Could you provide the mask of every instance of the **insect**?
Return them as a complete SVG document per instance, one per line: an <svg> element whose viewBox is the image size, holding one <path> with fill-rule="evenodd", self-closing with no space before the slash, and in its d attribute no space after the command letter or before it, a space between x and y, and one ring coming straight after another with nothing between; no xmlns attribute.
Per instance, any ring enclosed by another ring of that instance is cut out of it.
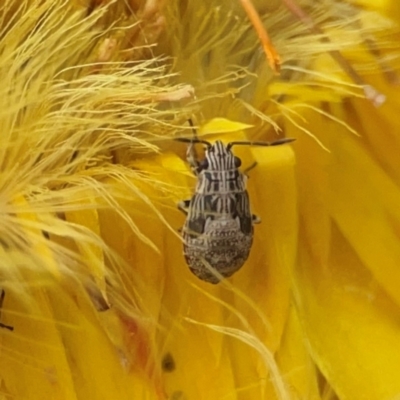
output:
<svg viewBox="0 0 400 400"><path fill-rule="evenodd" d="M218 139L214 144L196 137L192 139L186 138L179 138L175 140L188 143L187 159L197 178L194 196L189 200L184 200L178 204L178 208L186 214L186 220L182 229L182 234L184 245L184 255L191 272L204 281L215 284L220 282L213 269L224 277L229 277L242 267L249 255L253 240L253 224L260 222L259 218L251 213L246 183L247 177L244 172L240 172L241 161L232 151L232 147L238 145L274 146L292 142L293 138L286 138L271 142L236 141L225 144ZM196 160L193 154L193 146L197 142L206 146L204 159L200 161Z"/></svg>

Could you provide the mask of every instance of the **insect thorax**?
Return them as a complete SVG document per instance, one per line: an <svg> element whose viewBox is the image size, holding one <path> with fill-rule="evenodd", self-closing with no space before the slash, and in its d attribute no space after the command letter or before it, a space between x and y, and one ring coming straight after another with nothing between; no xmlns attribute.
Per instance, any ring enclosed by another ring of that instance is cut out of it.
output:
<svg viewBox="0 0 400 400"><path fill-rule="evenodd" d="M246 191L246 176L237 169L232 169L230 170L221 171L211 170L204 170L199 173L195 191L198 194L215 194L238 193Z"/></svg>

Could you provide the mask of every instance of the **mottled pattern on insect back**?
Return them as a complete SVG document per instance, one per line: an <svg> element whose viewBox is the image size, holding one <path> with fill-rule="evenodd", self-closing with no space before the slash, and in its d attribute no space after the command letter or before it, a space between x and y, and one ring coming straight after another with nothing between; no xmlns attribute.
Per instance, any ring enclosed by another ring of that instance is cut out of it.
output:
<svg viewBox="0 0 400 400"><path fill-rule="evenodd" d="M232 153L231 147L238 144L270 146L286 143L294 139L283 139L272 143L264 142L234 142L224 145L220 140L212 144L204 140L196 139L191 141L187 139L177 139L185 142L202 143L207 145L205 159L200 162L194 161L192 155L188 149L188 160L198 179L193 197L179 204L179 208L187 214L186 220L182 232L184 244L184 256L191 271L198 277L203 280L214 284L220 282L213 269L224 277L229 277L243 266L249 255L253 240L253 224L259 222L258 218L251 214L248 194L246 190L246 176L238 170L242 161Z"/></svg>

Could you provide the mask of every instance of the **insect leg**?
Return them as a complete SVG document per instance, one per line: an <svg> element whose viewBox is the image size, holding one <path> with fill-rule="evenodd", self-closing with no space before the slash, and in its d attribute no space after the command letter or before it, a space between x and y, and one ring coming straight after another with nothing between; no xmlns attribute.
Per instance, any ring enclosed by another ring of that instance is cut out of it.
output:
<svg viewBox="0 0 400 400"><path fill-rule="evenodd" d="M186 216L188 213L187 209L188 209L190 204L190 200L182 200L184 201L180 201L177 206L178 206L178 209L184 213Z"/></svg>
<svg viewBox="0 0 400 400"><path fill-rule="evenodd" d="M193 134L193 139L188 146L186 153L186 158L194 174L197 175L197 171L199 164L198 160L197 159L197 154L194 145L194 143L198 141L197 134L192 121L193 120L189 119L189 123L192 128Z"/></svg>
<svg viewBox="0 0 400 400"><path fill-rule="evenodd" d="M3 303L5 295L5 291L2 289L1 288L0 301L0 310L1 310ZM4 328L9 330L12 331L15 329L11 326L4 324L0 322L0 328Z"/></svg>
<svg viewBox="0 0 400 400"><path fill-rule="evenodd" d="M261 221L260 217L256 216L257 215L252 214L252 224L257 224L261 223Z"/></svg>
<svg viewBox="0 0 400 400"><path fill-rule="evenodd" d="M248 172L252 170L252 169L256 167L257 163L258 162L253 162L252 164L245 169L243 170L243 174L247 175Z"/></svg>

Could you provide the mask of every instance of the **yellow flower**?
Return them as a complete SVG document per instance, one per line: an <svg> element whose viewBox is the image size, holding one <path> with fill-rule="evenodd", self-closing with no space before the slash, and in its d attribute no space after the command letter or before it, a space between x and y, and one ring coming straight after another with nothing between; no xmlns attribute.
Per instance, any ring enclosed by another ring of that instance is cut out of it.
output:
<svg viewBox="0 0 400 400"><path fill-rule="evenodd" d="M1 5L0 69L2 73L0 159L0 283L3 295L0 334L0 399L177 399L392 400L400 398L400 383L397 372L400 356L398 317L400 304L399 187L396 75L399 65L398 4L387 1L372 5L365 1L326 0L310 7L305 0L297 1L316 23L313 33L280 2L255 2L283 62L279 78L269 67L256 34L239 2L224 0L79 2L69 1L7 1ZM192 119L207 140L275 140L284 136L297 138L295 144L268 148L251 146L234 148L244 168L258 162L250 172L248 186L252 209L263 221L255 227L254 244L248 261L234 276L215 286L197 279L184 262L180 233L185 216L176 209L176 203L191 196L195 180L185 160L186 145L172 140L176 136L192 137L188 119Z"/></svg>

